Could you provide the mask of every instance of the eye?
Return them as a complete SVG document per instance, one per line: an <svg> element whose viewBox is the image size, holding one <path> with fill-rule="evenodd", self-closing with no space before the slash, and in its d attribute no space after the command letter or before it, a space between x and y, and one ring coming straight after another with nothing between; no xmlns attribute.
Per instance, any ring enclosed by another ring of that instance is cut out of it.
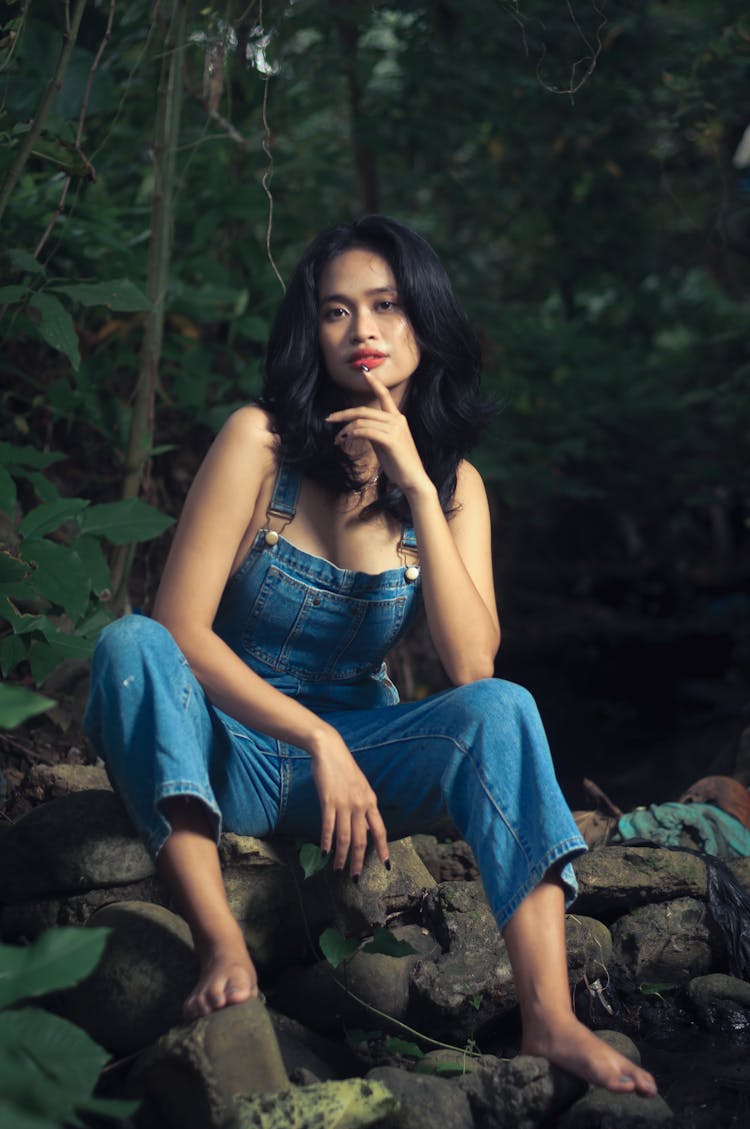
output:
<svg viewBox="0 0 750 1129"><path fill-rule="evenodd" d="M323 311L323 321L331 321L338 320L346 315L347 311L342 307L330 307Z"/></svg>
<svg viewBox="0 0 750 1129"><path fill-rule="evenodd" d="M381 299L376 304L376 309L387 312L398 308L398 302L394 299Z"/></svg>

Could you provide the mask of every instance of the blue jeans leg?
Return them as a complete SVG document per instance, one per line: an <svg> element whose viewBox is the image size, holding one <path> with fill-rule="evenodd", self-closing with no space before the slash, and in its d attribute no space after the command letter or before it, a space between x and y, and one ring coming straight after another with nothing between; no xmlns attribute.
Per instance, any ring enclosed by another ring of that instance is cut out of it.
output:
<svg viewBox="0 0 750 1129"><path fill-rule="evenodd" d="M172 829L161 807L166 799L186 795L203 801L216 840L222 829L261 836L273 830L278 818L280 787L280 761L276 743L235 723L212 706L168 630L145 616L133 615L110 624L99 636L94 656L85 725L93 745L104 760L113 783L152 856L156 857Z"/></svg>
<svg viewBox="0 0 750 1129"><path fill-rule="evenodd" d="M365 711L340 712L325 716L341 733L374 788L390 839L427 828L447 812L475 853L490 905L501 928L552 866L563 880L568 905L578 889L570 860L587 849L556 781L546 737L532 696L520 686L499 679L487 679L456 688L417 702ZM280 828L291 833L317 834L319 815L308 761L297 756L292 762L292 785Z"/></svg>

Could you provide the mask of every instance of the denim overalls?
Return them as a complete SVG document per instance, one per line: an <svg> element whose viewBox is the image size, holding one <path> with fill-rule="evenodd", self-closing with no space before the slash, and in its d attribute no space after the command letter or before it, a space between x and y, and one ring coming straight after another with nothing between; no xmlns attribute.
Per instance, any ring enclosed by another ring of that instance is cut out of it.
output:
<svg viewBox="0 0 750 1129"><path fill-rule="evenodd" d="M487 896L500 928L553 864L557 864L570 903L577 889L570 859L586 849L557 784L544 731L532 697L523 688L503 680L486 679L401 705L383 659L410 623L421 585L408 555L417 548L412 530L403 533L404 566L375 575L347 570L292 546L273 526L293 518L300 484L297 475L282 463L268 514L268 527L259 531L245 561L225 586L213 629L255 672L335 726L373 787L390 840L427 828L447 812L476 854ZM171 831L160 801L183 794L204 801L216 839L222 830L262 837L274 832L320 838L320 810L308 752L243 726L210 702L167 629L146 617L134 614L104 628L95 651L85 726L149 851L155 858Z"/></svg>

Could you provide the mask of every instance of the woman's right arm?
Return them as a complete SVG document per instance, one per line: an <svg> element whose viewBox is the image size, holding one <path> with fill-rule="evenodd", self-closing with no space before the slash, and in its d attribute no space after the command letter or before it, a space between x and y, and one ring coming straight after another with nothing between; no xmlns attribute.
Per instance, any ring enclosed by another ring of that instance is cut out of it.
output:
<svg viewBox="0 0 750 1129"><path fill-rule="evenodd" d="M214 632L212 626L220 599L269 477L273 482L277 471L276 440L263 410L248 406L233 414L217 436L190 489L174 538L155 603L154 618L170 631L212 703L245 725L310 752L322 811L321 848L329 851L335 834L334 867L342 867L351 846L350 873L360 873L369 828L381 860L388 857L386 834L377 807L377 799L338 732L297 701L281 693L252 670Z"/></svg>

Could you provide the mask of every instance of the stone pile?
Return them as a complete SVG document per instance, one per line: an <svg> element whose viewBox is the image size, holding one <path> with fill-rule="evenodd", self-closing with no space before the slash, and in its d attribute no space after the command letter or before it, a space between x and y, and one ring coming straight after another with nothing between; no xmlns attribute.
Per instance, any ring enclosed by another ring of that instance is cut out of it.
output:
<svg viewBox="0 0 750 1129"><path fill-rule="evenodd" d="M186 1025L180 1007L196 977L197 965L187 926L172 910L154 868L105 778L86 769L78 792L74 774L51 769L40 785L42 802L16 823L0 827L0 928L5 942L28 942L52 925L103 925L112 929L103 960L90 978L51 1003L126 1063L112 1074L116 1091L144 1100L136 1124L147 1129L224 1129L376 1125L388 1129L504 1129L628 1127L673 1123L699 1128L710 1123L687 1119L670 1081L668 1102L590 1089L539 1059L517 1055L516 997L509 962L465 843L450 847L424 835L391 844L391 872L370 859L357 886L327 869L305 880L294 843L223 835L220 850L228 897L258 967L268 1004L254 1000ZM596 849L576 862L581 894L566 921L570 983L578 1014L636 1060L639 1052L624 1032L638 1035L643 1022L681 1024L750 1043L750 984L730 975L725 938L708 907L706 863L692 854L628 845ZM360 949L335 969L317 954L315 940L330 926L346 937L365 939L383 928L412 949L404 957ZM737 880L750 891L750 859L731 864Z"/></svg>

